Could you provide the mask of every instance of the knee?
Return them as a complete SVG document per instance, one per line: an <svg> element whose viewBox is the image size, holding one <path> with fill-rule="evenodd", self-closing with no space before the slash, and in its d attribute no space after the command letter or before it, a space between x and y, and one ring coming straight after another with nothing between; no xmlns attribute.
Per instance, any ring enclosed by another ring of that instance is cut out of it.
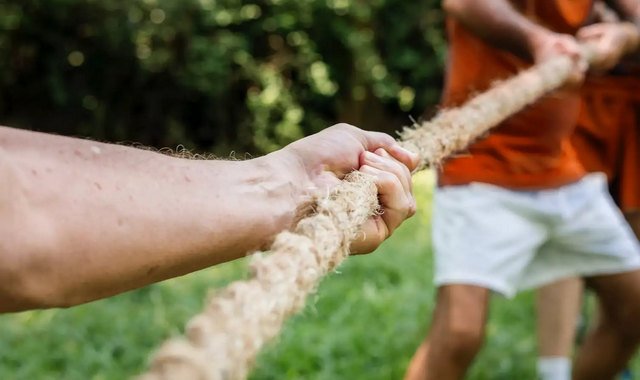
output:
<svg viewBox="0 0 640 380"><path fill-rule="evenodd" d="M442 331L443 337L443 345L442 349L449 355L454 358L463 361L471 361L481 348L484 341L484 326L470 323L455 323L450 321Z"/></svg>

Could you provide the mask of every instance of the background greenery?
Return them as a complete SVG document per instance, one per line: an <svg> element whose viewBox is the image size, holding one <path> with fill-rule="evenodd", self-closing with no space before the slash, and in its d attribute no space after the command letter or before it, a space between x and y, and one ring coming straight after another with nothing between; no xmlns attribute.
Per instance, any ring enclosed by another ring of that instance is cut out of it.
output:
<svg viewBox="0 0 640 380"><path fill-rule="evenodd" d="M442 17L438 0L407 1L397 0L0 0L0 124L115 141L130 141L160 147L181 145L225 154L232 149L254 153L266 152L339 121L349 122L365 128L392 131L410 122L409 115L419 116L426 108L432 108L439 96L443 52Z"/></svg>

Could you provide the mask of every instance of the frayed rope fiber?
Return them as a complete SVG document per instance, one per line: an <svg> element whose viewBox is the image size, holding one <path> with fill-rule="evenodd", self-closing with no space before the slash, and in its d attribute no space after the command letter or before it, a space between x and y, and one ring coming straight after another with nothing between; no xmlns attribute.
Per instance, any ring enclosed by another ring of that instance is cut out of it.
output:
<svg viewBox="0 0 640 380"><path fill-rule="evenodd" d="M314 292L321 279L340 264L349 254L348 249L364 222L378 210L377 193L372 177L358 172L349 174L330 196L318 202L316 213L300 221L293 231L284 231L277 235L269 253L256 255L250 264L251 272L248 280L234 282L218 292L207 303L203 311L188 322L186 329L186 338L172 339L164 343L152 359L149 371L139 378L145 380L191 379L206 380L239 380L247 377L258 353L264 345L277 336L287 318L303 309L306 297ZM512 78L497 84L460 107L442 111L433 120L407 128L401 133L401 145L418 154L421 160L420 168L439 165L446 157L465 149L468 145L504 120L563 84L568 78L572 69L572 62L567 57L559 57L522 72Z"/></svg>

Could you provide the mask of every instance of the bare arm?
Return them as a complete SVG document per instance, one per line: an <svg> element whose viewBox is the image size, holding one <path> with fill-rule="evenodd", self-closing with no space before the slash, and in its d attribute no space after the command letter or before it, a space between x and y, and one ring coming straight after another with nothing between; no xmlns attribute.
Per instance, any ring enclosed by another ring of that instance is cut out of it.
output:
<svg viewBox="0 0 640 380"><path fill-rule="evenodd" d="M640 1L636 0L610 0L608 1L611 5L622 17L622 19L627 20L633 22L640 27Z"/></svg>
<svg viewBox="0 0 640 380"><path fill-rule="evenodd" d="M384 147L398 159L385 158L386 165L393 163L394 177L408 176L408 169L399 163L415 164L415 158L398 148L389 136L361 131L353 127L335 127L266 156L248 161L213 161L180 159L132 148L0 127L0 312L39 307L68 306L108 296L240 257L267 244L275 233L290 226L298 208L307 201L309 194L326 187L346 172L359 168L365 151ZM400 190L391 183L384 192L395 196L389 211L396 219L371 221L370 241L364 246L374 248L415 208L410 192Z"/></svg>
<svg viewBox="0 0 640 380"><path fill-rule="evenodd" d="M486 0L482 1L472 0L443 0L443 7L447 13L458 20L467 28L494 46L511 52L521 57L532 60L534 59L533 51L538 39L544 38L548 31L543 27L531 21L521 14L506 0Z"/></svg>
<svg viewBox="0 0 640 380"><path fill-rule="evenodd" d="M634 52L640 47L640 0L610 0L615 9L617 10L623 20L625 20L630 24L627 24L627 32L629 35L629 44L627 51Z"/></svg>
<svg viewBox="0 0 640 380"><path fill-rule="evenodd" d="M613 68L627 54L635 52L640 46L640 6L640 0L617 0L610 3L617 11L617 13L610 9L602 2L596 2L594 9L594 19L595 23L584 27L579 30L577 35L580 40L589 44L596 54L591 63L591 68L597 72L605 72Z"/></svg>

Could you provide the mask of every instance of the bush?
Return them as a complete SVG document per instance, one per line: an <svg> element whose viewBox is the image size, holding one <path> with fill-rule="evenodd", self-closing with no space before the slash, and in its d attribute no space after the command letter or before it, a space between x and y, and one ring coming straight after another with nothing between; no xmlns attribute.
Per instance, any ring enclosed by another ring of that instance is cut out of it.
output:
<svg viewBox="0 0 640 380"><path fill-rule="evenodd" d="M408 114L419 115L438 100L444 44L441 13L438 0L411 2L399 0L130 0L6 0L0 3L0 120L3 124L114 141L134 141L157 146L184 146L221 152L231 149L267 152L338 121L350 122L365 128L390 131L409 122Z"/></svg>

